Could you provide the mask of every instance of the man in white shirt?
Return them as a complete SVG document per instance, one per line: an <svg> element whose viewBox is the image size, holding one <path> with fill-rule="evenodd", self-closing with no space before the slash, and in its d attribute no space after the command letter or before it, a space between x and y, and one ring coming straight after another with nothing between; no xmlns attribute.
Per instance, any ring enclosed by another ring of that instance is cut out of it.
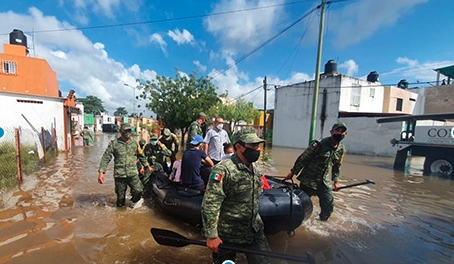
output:
<svg viewBox="0 0 454 264"><path fill-rule="evenodd" d="M214 127L208 131L204 139L205 145L205 151L210 158L213 162L215 164L219 163L222 159L225 154L223 144L226 143L230 143L229 137L226 131L223 129L224 121L222 117L216 117L214 123Z"/></svg>

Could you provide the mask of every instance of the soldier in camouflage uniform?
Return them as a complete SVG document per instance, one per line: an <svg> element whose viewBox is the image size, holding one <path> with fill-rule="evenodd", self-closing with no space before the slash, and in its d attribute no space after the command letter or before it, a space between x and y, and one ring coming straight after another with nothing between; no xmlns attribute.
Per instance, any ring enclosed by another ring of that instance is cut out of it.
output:
<svg viewBox="0 0 454 264"><path fill-rule="evenodd" d="M164 171L166 171L169 175L171 171L171 168L173 168L173 164L176 160L176 154L178 153L179 149L179 145L180 143L178 137L167 128L163 129L163 134L158 140L164 144L167 148L167 149L171 150L172 154L170 156L170 168L166 163L162 164L164 165Z"/></svg>
<svg viewBox="0 0 454 264"><path fill-rule="evenodd" d="M190 149L191 147L190 143L189 142L193 139L195 135L201 135L203 138L203 131L201 127L201 125L205 123L206 121L206 116L202 111L198 116L196 120L191 123L188 129L188 135L187 139L186 149Z"/></svg>
<svg viewBox="0 0 454 264"><path fill-rule="evenodd" d="M127 186L130 186L132 198L131 197L132 206L141 199L143 188L139 179L137 167L136 163L137 159L150 171L152 170L147 161L146 158L139 150L137 141L131 139L132 134L131 131L131 126L128 124L122 124L120 131L121 137L111 141L104 153L101 160L98 171L99 172L98 179L99 184L103 184L105 180L104 174L110 161L114 156L114 170L115 190L117 197L116 206L121 207L125 205L125 197Z"/></svg>
<svg viewBox="0 0 454 264"><path fill-rule="evenodd" d="M158 140L158 136L156 134L152 134L150 138L150 143L147 144L144 149L144 154L147 158L148 162L152 168L152 172L163 172L163 165L166 161L166 157L169 157L172 153L163 143Z"/></svg>
<svg viewBox="0 0 454 264"><path fill-rule="evenodd" d="M332 125L331 136L318 140L312 141L306 149L297 159L293 167L287 175L285 179L290 179L301 171L297 178L300 182L300 188L306 192L309 196L318 195L321 211L319 215L321 221L327 221L333 211L334 205L333 188L335 191L340 187L338 180L340 173L340 169L342 161L346 152L345 146L340 142L347 134L347 128L345 123L341 122Z"/></svg>
<svg viewBox="0 0 454 264"><path fill-rule="evenodd" d="M259 200L262 190L261 174L254 163L260 157L260 143L265 142L256 135L254 128L248 127L234 133L232 137L235 154L230 158L219 163L213 168L202 203L203 234L206 238L207 247L213 251L213 263L220 264L227 260L235 260L236 252L232 251L219 249L220 243L256 250L271 251L264 233L264 226L259 213ZM255 264L263 264L272 263L270 258L246 253L248 263Z"/></svg>

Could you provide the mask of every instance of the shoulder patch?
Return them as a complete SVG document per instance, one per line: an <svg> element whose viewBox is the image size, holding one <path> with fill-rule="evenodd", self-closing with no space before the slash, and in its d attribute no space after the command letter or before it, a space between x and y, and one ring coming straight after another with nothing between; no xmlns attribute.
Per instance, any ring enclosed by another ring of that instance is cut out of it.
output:
<svg viewBox="0 0 454 264"><path fill-rule="evenodd" d="M215 181L220 182L222 179L222 175L218 173L212 173L211 178L212 179Z"/></svg>
<svg viewBox="0 0 454 264"><path fill-rule="evenodd" d="M310 145L315 148L317 148L318 147L320 142L316 140L312 140L314 141L311 141Z"/></svg>

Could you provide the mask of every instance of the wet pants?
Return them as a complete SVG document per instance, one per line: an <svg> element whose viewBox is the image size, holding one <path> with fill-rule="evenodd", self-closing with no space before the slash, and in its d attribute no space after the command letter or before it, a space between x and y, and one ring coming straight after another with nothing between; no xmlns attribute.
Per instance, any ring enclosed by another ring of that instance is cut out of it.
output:
<svg viewBox="0 0 454 264"><path fill-rule="evenodd" d="M230 243L221 238L223 240L223 244L247 249L252 249L262 251L271 251L266 237L262 229L262 231L255 233L254 241L250 244ZM222 264L224 261L229 260L235 261L236 255L236 251L224 250L219 249L218 253L213 253L213 264ZM269 257L247 253L246 252L246 257L249 264L271 264L272 261Z"/></svg>
<svg viewBox="0 0 454 264"><path fill-rule="evenodd" d="M125 197L127 188L129 185L130 189L132 198L131 199L132 202L135 203L140 200L143 191L143 187L138 175L136 175L136 176L124 178L114 178L115 182L115 192L117 196L116 206L121 207L125 205Z"/></svg>
<svg viewBox="0 0 454 264"><path fill-rule="evenodd" d="M300 188L310 196L312 196L317 195L319 199L319 204L321 209L320 218L326 220L330 217L333 211L334 207L334 201L333 192L331 188L326 187L326 185L322 182L321 182L317 184L317 189L315 190L304 185L300 185Z"/></svg>

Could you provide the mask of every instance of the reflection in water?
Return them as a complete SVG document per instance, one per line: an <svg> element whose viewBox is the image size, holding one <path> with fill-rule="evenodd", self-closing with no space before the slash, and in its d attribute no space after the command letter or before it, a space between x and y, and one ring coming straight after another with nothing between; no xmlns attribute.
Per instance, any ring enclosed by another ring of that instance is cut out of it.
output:
<svg viewBox="0 0 454 264"><path fill-rule="evenodd" d="M71 153L61 154L35 174L24 178L24 182L19 189L2 198L6 207L0 210L0 263L210 263L211 253L203 246L188 246L181 248L172 248L157 245L150 235L149 228L154 227L173 230L191 239L203 239L199 231L165 215L148 199L143 207L135 209L116 209L112 174L113 166L111 161L104 186L97 183L97 168L102 154L109 141L114 138L114 134L96 135L95 146L75 148ZM309 221L296 230L295 236L289 238L285 232L269 236L271 246L275 252L304 256L305 252L311 252L319 263L452 263L454 259L454 229L452 222L454 215L454 185L452 180L436 177L422 176L422 159L412 158L406 173L392 171L393 158L347 155L342 168L340 185L345 185L370 179L376 181L375 185L368 184L335 192L335 211L328 222L317 221L319 210L317 197L313 197L314 212ZM302 150L276 147L267 149L270 160L269 164L261 164L263 172L270 175L285 176ZM246 263L243 256L236 263ZM290 263L276 259L275 263Z"/></svg>

